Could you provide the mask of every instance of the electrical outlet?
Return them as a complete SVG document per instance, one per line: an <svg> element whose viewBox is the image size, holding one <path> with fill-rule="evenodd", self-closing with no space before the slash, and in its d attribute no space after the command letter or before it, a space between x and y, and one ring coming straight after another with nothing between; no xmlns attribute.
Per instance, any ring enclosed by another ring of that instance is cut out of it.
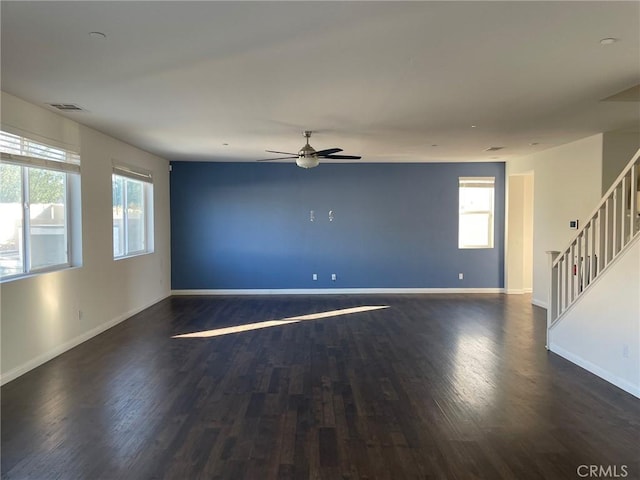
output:
<svg viewBox="0 0 640 480"><path fill-rule="evenodd" d="M623 358L629 358L629 346L626 344L623 345L623 350L622 354Z"/></svg>
<svg viewBox="0 0 640 480"><path fill-rule="evenodd" d="M315 215L314 210L310 210L310 214L309 216L310 222L314 222L315 220Z"/></svg>
<svg viewBox="0 0 640 480"><path fill-rule="evenodd" d="M332 281L336 281L337 277L338 276L334 273L332 274L331 275L331 279Z"/></svg>
<svg viewBox="0 0 640 480"><path fill-rule="evenodd" d="M79 309L78 312L78 319L81 320L83 319L83 311Z"/></svg>
<svg viewBox="0 0 640 480"><path fill-rule="evenodd" d="M461 280L465 279L464 278L464 274L463 273L459 273L458 275L458 279Z"/></svg>
<svg viewBox="0 0 640 480"><path fill-rule="evenodd" d="M318 280L318 276L317 273L313 273L312 276L312 280L316 281Z"/></svg>

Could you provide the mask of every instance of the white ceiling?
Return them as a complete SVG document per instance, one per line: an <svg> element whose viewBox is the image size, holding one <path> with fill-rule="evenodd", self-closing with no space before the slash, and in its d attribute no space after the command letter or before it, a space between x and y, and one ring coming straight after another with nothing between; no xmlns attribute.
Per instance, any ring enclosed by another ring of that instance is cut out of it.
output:
<svg viewBox="0 0 640 480"><path fill-rule="evenodd" d="M295 152L303 145L302 129L315 130L311 143L317 150L340 146L346 154L361 154L364 161L471 161L512 158L600 132L640 126L640 102L601 102L607 97L640 83L640 2L481 2L226 2L142 1L21 2L1 1L2 90L37 104L75 103L87 111L65 115L170 160L244 161L267 157L265 149ZM621 41L603 47L601 38L617 37ZM106 33L105 40L90 37L92 30ZM505 146L499 153L484 152L490 146Z"/></svg>

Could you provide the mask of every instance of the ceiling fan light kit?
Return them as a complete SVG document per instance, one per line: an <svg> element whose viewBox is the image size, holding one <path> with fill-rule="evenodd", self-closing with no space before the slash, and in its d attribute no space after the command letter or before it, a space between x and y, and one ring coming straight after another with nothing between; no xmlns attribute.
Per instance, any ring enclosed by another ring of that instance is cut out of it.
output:
<svg viewBox="0 0 640 480"><path fill-rule="evenodd" d="M313 131L304 131L303 135L306 139L305 145L299 150L297 154L286 152L266 150L270 153L286 154L290 156L257 160L260 161L266 161L286 159L296 159L296 163L299 167L307 169L318 166L320 158L335 159L361 159L361 156L343 155L334 155L343 150L339 148L333 148L317 151L309 144L309 139Z"/></svg>
<svg viewBox="0 0 640 480"><path fill-rule="evenodd" d="M309 168L313 168L319 165L319 161L318 157L312 154L313 155L299 155L297 159L296 158L296 163L299 167L308 169Z"/></svg>

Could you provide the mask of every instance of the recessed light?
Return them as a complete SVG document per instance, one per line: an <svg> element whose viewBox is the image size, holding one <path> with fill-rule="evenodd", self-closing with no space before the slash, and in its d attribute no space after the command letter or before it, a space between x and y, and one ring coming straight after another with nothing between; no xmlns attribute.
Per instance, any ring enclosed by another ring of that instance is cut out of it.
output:
<svg viewBox="0 0 640 480"><path fill-rule="evenodd" d="M539 142L530 142L529 145L531 146L535 146L539 145Z"/></svg>
<svg viewBox="0 0 640 480"><path fill-rule="evenodd" d="M477 126L475 125L471 125L471 128L477 128Z"/></svg>
<svg viewBox="0 0 640 480"><path fill-rule="evenodd" d="M603 45L610 45L618 42L620 40L617 38L612 37L608 37L600 40L600 44Z"/></svg>
<svg viewBox="0 0 640 480"><path fill-rule="evenodd" d="M435 147L439 146L437 145L439 144L433 144L430 146Z"/></svg>
<svg viewBox="0 0 640 480"><path fill-rule="evenodd" d="M230 144L226 143L222 143L223 146L227 146Z"/></svg>
<svg viewBox="0 0 640 480"><path fill-rule="evenodd" d="M99 39L105 39L107 35L101 32L95 31L94 32L90 32L89 34L92 38Z"/></svg>

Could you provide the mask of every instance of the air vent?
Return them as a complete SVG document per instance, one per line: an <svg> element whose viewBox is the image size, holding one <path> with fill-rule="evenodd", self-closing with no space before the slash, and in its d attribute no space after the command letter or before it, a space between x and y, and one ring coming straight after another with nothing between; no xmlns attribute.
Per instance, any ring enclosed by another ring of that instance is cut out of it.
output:
<svg viewBox="0 0 640 480"><path fill-rule="evenodd" d="M62 111L82 111L83 109L77 105L73 104L63 103L49 103L50 106Z"/></svg>
<svg viewBox="0 0 640 480"><path fill-rule="evenodd" d="M504 148L503 146L494 146L486 149L485 151L490 152L498 151Z"/></svg>

